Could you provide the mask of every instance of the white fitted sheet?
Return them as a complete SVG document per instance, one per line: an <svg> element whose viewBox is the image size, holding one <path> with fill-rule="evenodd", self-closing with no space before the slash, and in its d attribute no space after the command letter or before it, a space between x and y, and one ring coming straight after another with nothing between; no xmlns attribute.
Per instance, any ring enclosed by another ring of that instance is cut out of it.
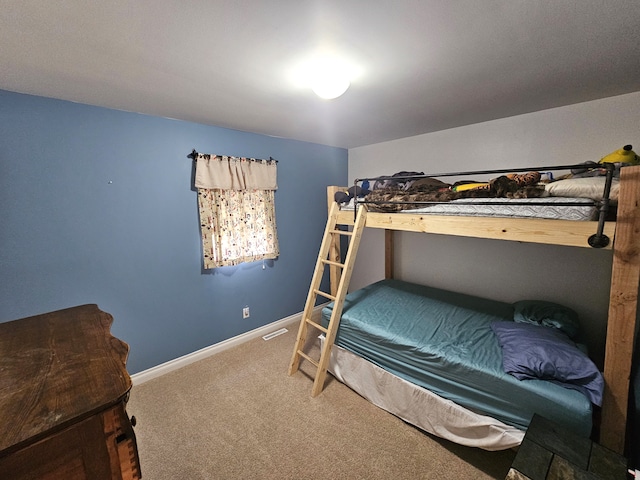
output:
<svg viewBox="0 0 640 480"><path fill-rule="evenodd" d="M391 413L405 421L429 433L465 446L475 447L491 451L513 448L521 443L525 432L485 415L480 415L392 374L337 345L333 345L330 358L329 371L340 381L377 406ZM324 342L324 336L320 336L320 341Z"/></svg>

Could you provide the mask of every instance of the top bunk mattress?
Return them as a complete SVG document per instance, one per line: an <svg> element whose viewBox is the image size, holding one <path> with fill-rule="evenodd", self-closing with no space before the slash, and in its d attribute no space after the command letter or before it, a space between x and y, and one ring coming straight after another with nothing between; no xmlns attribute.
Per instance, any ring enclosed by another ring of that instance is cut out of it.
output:
<svg viewBox="0 0 640 480"><path fill-rule="evenodd" d="M354 210L354 192L360 192L358 202L367 204L370 210L387 213L405 213L427 215L468 216L514 218L533 218L559 220L588 221L597 220L603 205L610 219L614 217L619 191L620 179L613 177L607 195L607 180L605 176L571 177L539 184L540 172L530 172L519 176L524 184L506 176L500 176L488 182L478 184L489 188L474 188L457 190L465 185L451 185L434 178L410 178L402 183L392 182L393 177L382 177L392 184L375 187L370 191L354 186L347 193L335 197L341 203L351 200L341 209ZM606 194L607 202L602 201Z"/></svg>
<svg viewBox="0 0 640 480"><path fill-rule="evenodd" d="M504 372L502 364L502 351L490 326L493 321L513 320L513 307L509 304L395 280L383 280L347 295L335 343L397 376L425 388L474 412L492 417L521 429L526 429L534 413L538 413L564 426L578 435L589 436L592 428L592 404L584 394L550 382L539 380L518 380ZM328 324L333 305L329 304L322 312L324 326Z"/></svg>
<svg viewBox="0 0 640 480"><path fill-rule="evenodd" d="M524 198L511 200L503 198L471 198L459 199L444 203L425 205L399 211L396 213L437 215L474 216L512 218L535 218L582 221L588 221L597 219L598 209L594 204L593 200L582 198L548 197L541 197L537 198ZM342 206L342 210L354 210L354 203L353 198L349 203Z"/></svg>

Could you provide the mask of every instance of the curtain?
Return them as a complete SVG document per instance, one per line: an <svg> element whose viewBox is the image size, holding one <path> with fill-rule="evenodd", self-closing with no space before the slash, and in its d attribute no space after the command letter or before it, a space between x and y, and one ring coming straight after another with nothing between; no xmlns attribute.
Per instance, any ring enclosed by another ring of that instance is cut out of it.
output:
<svg viewBox="0 0 640 480"><path fill-rule="evenodd" d="M272 160L263 160L215 155L198 154L196 158L195 186L198 190L198 200L201 229L204 268L207 269L278 257L279 253L275 216L275 197L277 170L276 162Z"/></svg>

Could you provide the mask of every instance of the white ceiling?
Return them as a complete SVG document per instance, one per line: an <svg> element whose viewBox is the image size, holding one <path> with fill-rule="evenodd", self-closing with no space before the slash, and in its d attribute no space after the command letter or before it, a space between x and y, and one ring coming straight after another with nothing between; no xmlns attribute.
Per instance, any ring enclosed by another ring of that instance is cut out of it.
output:
<svg viewBox="0 0 640 480"><path fill-rule="evenodd" d="M0 0L0 89L37 95L348 148L636 91L640 91L640 0L150 0L66 1ZM319 50L337 52L361 71L344 96L328 101L317 98L310 89L295 85L290 78L292 66Z"/></svg>

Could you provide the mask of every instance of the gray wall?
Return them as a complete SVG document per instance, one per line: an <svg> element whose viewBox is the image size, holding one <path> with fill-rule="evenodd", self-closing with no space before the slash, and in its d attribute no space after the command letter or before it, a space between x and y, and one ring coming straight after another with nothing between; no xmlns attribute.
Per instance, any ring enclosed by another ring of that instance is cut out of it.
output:
<svg viewBox="0 0 640 480"><path fill-rule="evenodd" d="M626 144L633 144L636 152L640 151L640 92L631 94L472 125L349 150L349 183L355 178L379 175L389 175L401 170L423 171L431 173L500 168L573 164L589 160L598 161L601 157ZM510 302L522 299L541 299L562 303L575 309L580 315L585 339L596 362L602 364L607 314L612 253L608 251L471 239L401 232L397 237L395 277ZM384 277L383 231L366 230L364 234L352 280L352 288L357 288Z"/></svg>

